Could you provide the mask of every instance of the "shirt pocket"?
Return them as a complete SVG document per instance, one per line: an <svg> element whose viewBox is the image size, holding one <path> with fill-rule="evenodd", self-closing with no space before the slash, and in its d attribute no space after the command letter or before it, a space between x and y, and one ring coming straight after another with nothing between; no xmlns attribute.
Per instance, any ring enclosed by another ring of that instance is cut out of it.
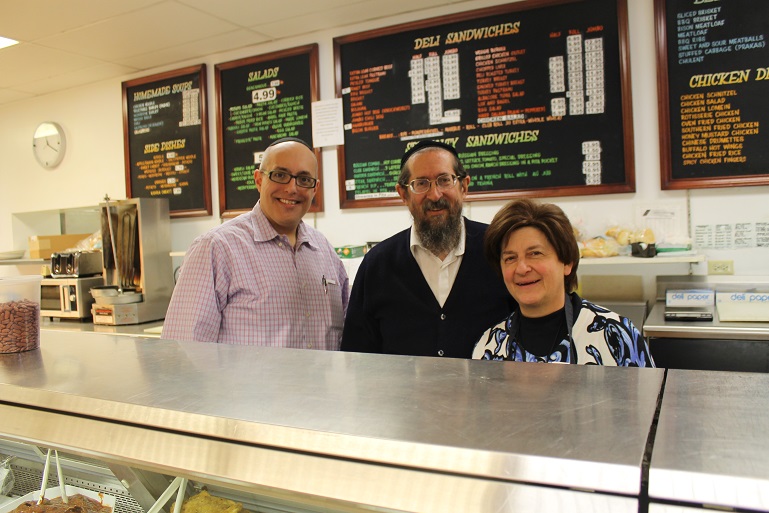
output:
<svg viewBox="0 0 769 513"><path fill-rule="evenodd" d="M342 332L344 321L344 314L342 298L342 285L337 278L332 278L324 277L323 281L324 293L323 297L324 299L324 320L327 327L327 340L330 344L334 344L338 345L341 339Z"/></svg>

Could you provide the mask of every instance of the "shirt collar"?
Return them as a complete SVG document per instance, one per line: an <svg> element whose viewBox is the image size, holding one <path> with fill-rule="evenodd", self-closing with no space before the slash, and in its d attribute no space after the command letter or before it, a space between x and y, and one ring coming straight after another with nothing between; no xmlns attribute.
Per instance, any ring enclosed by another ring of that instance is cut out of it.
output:
<svg viewBox="0 0 769 513"><path fill-rule="evenodd" d="M283 237L272 226L262 210L259 199L253 208L250 214L252 219L252 223L254 234L254 240L257 242L266 242ZM319 247L312 238L309 230L304 221L300 221L297 231L297 247L303 244L307 244L314 248Z"/></svg>
<svg viewBox="0 0 769 513"><path fill-rule="evenodd" d="M459 242L457 246L449 255L453 254L457 256L463 255L465 251L466 232L464 215L461 219L461 233ZM422 245L418 234L413 224L410 231L410 248L413 255L416 251L418 247L425 251L429 251Z"/></svg>

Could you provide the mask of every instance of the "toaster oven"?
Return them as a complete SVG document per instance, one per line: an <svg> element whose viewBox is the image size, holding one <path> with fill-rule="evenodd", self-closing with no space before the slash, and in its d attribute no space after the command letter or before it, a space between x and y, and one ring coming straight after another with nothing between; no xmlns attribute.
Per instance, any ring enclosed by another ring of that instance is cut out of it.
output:
<svg viewBox="0 0 769 513"><path fill-rule="evenodd" d="M94 300L90 293L90 288L104 285L103 275L73 278L44 278L41 282L41 301L40 305L42 317L53 317L77 319L92 317L91 308Z"/></svg>

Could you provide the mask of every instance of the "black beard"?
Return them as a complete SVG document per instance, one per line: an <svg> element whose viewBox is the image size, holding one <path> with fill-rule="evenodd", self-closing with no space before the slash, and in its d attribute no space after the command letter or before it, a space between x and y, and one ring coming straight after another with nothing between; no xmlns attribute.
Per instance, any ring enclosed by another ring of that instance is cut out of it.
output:
<svg viewBox="0 0 769 513"><path fill-rule="evenodd" d="M427 217L427 216L417 219L415 223L415 228L423 247L436 255L447 253L454 249L459 245L461 234L461 205L451 205L446 198L442 198L436 201L425 200L422 205L422 209L424 214L434 207L445 208L449 211L444 222Z"/></svg>

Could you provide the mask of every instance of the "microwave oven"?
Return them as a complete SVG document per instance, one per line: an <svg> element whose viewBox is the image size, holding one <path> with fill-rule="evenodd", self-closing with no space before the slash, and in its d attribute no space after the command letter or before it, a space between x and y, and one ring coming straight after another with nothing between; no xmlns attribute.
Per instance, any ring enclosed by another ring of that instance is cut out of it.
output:
<svg viewBox="0 0 769 513"><path fill-rule="evenodd" d="M90 288L104 285L103 275L96 276L73 278L44 278L41 282L41 317L53 317L77 319L91 317L91 306L95 302L90 292Z"/></svg>

